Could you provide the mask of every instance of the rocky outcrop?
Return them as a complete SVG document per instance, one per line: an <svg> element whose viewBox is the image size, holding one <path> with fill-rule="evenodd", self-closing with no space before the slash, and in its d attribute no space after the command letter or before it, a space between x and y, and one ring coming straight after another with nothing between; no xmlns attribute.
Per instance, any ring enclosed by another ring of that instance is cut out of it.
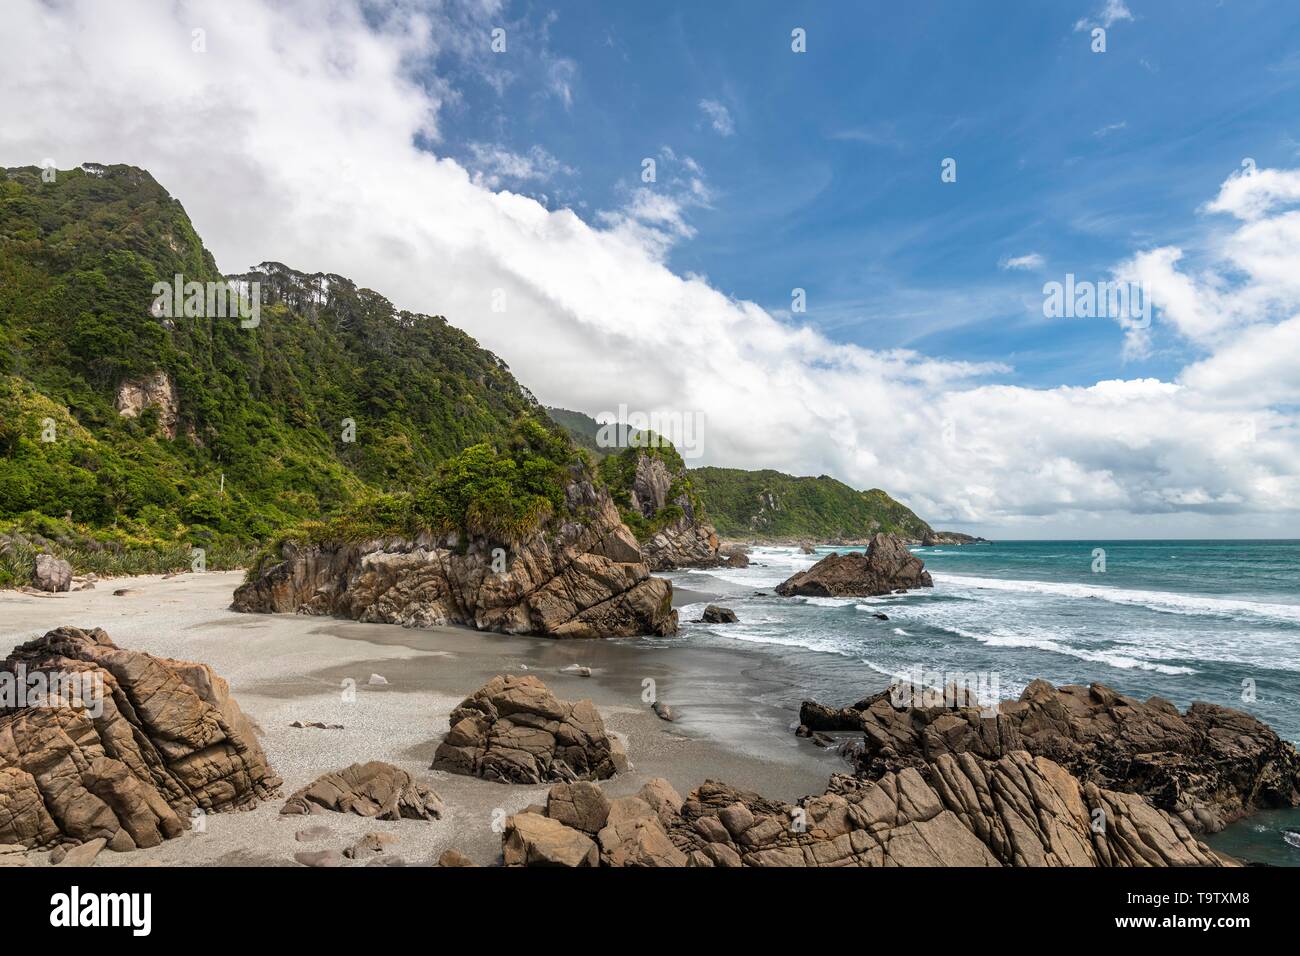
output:
<svg viewBox="0 0 1300 956"><path fill-rule="evenodd" d="M557 699L537 677L496 676L450 714L450 730L436 751L432 768L509 783L532 784L554 781L585 781L605 779L627 768L627 757L620 741L606 732L602 718L590 700L570 702Z"/></svg>
<svg viewBox="0 0 1300 956"><path fill-rule="evenodd" d="M652 577L632 533L621 521L609 494L578 472L566 487L569 517L508 547L485 539L462 541L456 536L385 539L317 545L283 544L278 561L265 563L234 593L233 610L249 612L293 612L341 616L364 622L394 623L412 627L464 624L483 630L564 638L587 638L676 633L677 618L668 581Z"/></svg>
<svg viewBox="0 0 1300 956"><path fill-rule="evenodd" d="M172 439L176 437L179 419L179 399L175 386L166 371L158 370L138 380L124 381L119 385L115 399L115 408L122 417L136 418L149 407L157 410L159 424L167 438Z"/></svg>
<svg viewBox="0 0 1300 956"><path fill-rule="evenodd" d="M0 711L0 842L33 847L104 840L113 851L154 846L185 831L192 815L250 807L276 793L281 783L269 767L253 729L230 694L226 682L204 664L166 659L118 648L104 631L63 627L15 648L0 665L0 681L31 687L34 674L50 689L38 699Z"/></svg>
<svg viewBox="0 0 1300 956"><path fill-rule="evenodd" d="M873 536L865 553L857 552L831 554L816 563L812 568L798 573L776 587L776 592L784 596L851 597L887 594L897 589L932 587L933 583L921 560L911 553L903 539L893 534L879 533Z"/></svg>
<svg viewBox="0 0 1300 956"><path fill-rule="evenodd" d="M423 820L441 819L444 808L439 795L428 787L415 781L406 771L385 762L372 761L362 764L354 764L342 770L325 774L289 797L281 811L283 815L313 814L331 811L384 820L416 819Z"/></svg>
<svg viewBox="0 0 1300 956"><path fill-rule="evenodd" d="M930 531L923 535L919 542L923 546L929 547L942 544L961 545L985 541L986 539L956 532Z"/></svg>
<svg viewBox="0 0 1300 956"><path fill-rule="evenodd" d="M1264 724L1244 712L1197 702L1184 713L1159 696L1141 702L1100 685L1055 687L1042 680L1032 682L1017 701L1001 702L994 715L976 706L895 708L888 691L838 711L805 701L800 721L821 730L862 729L865 738L852 755L858 777L874 780L907 767L923 769L945 754L995 760L1021 750L1054 761L1085 784L1146 798L1152 806L1173 815L1192 832L1213 832L1257 809L1300 806L1300 754Z"/></svg>
<svg viewBox="0 0 1300 956"><path fill-rule="evenodd" d="M698 515L690 494L683 490L674 495L674 488L680 486L686 470L674 476L663 457L641 451L638 455L632 484L628 492L631 508L648 520L652 520L667 507L674 506L680 511L680 518L658 529L640 547L651 570L658 571L680 568L706 568L718 566L721 562L718 536L713 526Z"/></svg>
<svg viewBox="0 0 1300 956"><path fill-rule="evenodd" d="M731 609L711 604L706 607L702 613L701 622L715 624L737 623L738 619L736 613Z"/></svg>
<svg viewBox="0 0 1300 956"><path fill-rule="evenodd" d="M1218 866L1224 861L1193 837L1182 823L1135 796L1081 783L1053 761L1019 751L992 762L969 755L943 755L923 772L910 767L870 782L837 775L826 793L792 806L708 780L683 801L667 781L654 779L636 795L606 801L594 784L580 799L587 810L575 815L573 793L554 787L545 809L508 818L502 852L507 865L723 867L760 866Z"/></svg>
<svg viewBox="0 0 1300 956"><path fill-rule="evenodd" d="M38 554L34 562L32 578L32 587L47 592L61 592L71 590L73 579L73 571L69 563L52 555L46 554Z"/></svg>

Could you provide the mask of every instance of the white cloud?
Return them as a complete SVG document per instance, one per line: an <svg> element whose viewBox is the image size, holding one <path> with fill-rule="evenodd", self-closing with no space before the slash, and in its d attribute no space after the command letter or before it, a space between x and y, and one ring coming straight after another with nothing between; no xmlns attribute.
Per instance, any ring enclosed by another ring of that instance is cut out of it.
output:
<svg viewBox="0 0 1300 956"><path fill-rule="evenodd" d="M1145 379L1037 389L999 383L1005 367L839 343L665 266L665 253L693 231L689 211L708 200L708 186L697 164L663 150L660 182L625 188L625 205L589 221L490 185L459 163L414 146L442 133L438 117L459 91L437 68L467 24L490 28L497 12L480 4L400 5L384 23L367 23L348 2L119 2L10 0L0 47L6 66L0 163L131 163L148 169L183 203L223 269L235 271L271 258L305 270L335 271L389 295L402 308L443 314L509 361L518 377L547 403L589 410L702 411L707 417L703 462L835 475L859 487L886 487L934 522L978 522L981 530L1034 536L1074 529L1082 533L1237 533L1243 527L1300 532L1300 447L1294 416L1280 404L1294 400L1300 357L1294 320L1297 224L1279 204L1291 194L1289 172L1246 186L1227 183L1214 203L1239 217L1240 226L1194 274L1180 248L1139 252L1127 265L1155 283L1170 331L1185 337L1199 357L1174 383ZM190 30L199 23L208 31L206 55L190 52ZM496 288L506 291L507 312L490 308Z"/></svg>
<svg viewBox="0 0 1300 956"><path fill-rule="evenodd" d="M1120 131L1127 128L1127 121L1122 121L1105 125L1093 131L1093 136L1097 138L1103 138L1114 132Z"/></svg>
<svg viewBox="0 0 1300 956"><path fill-rule="evenodd" d="M558 176L572 176L577 172L574 168L560 161L539 145L535 145L524 153L514 152L499 144L475 143L468 144L469 162L476 182L493 190L505 183L521 183L530 181L547 182Z"/></svg>
<svg viewBox="0 0 1300 956"><path fill-rule="evenodd" d="M711 99L702 99L699 103L699 107L711 124L712 128L721 135L725 137L733 135L735 131L734 121L727 107L719 101Z"/></svg>
<svg viewBox="0 0 1300 956"><path fill-rule="evenodd" d="M1120 21L1131 21L1135 19L1124 0L1105 0L1103 5L1093 18L1083 18L1077 21L1074 28L1076 32L1088 30L1097 25L1107 28Z"/></svg>
<svg viewBox="0 0 1300 956"><path fill-rule="evenodd" d="M1041 254L1033 252L1021 256L1005 258L1000 262L1000 268L1007 270L1036 270L1044 267L1045 259Z"/></svg>

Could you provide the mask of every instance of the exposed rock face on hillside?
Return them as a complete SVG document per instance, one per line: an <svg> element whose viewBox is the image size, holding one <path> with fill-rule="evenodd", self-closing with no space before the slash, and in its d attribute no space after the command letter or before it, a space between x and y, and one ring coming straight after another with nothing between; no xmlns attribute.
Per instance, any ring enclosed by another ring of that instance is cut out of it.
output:
<svg viewBox="0 0 1300 956"><path fill-rule="evenodd" d="M814 730L862 729L865 738L854 756L859 778L876 779L909 767L923 769L942 756L972 756L995 761L1020 750L1052 760L1086 784L1143 796L1154 806L1173 815L1192 832L1214 832L1256 809L1300 806L1300 754L1265 725L1244 712L1198 702L1182 715L1172 703L1154 696L1143 703L1100 685L1055 687L1042 680L1032 682L1017 701L1002 702L994 719L977 707L894 707L887 692L838 711L806 701L800 719Z"/></svg>
<svg viewBox="0 0 1300 956"><path fill-rule="evenodd" d="M677 520L655 532L641 547L646 560L652 571L691 567L714 567L721 563L718 536L714 527L698 516L689 494L683 493L670 497L675 478L662 457L641 453L638 459L633 484L629 492L632 507L648 520L670 505L674 505L683 512Z"/></svg>
<svg viewBox="0 0 1300 956"><path fill-rule="evenodd" d="M63 627L18 647L0 665L0 678L7 680L42 673L53 687L50 675L76 675L76 688L46 697L44 703L0 711L0 844L20 844L28 848L106 840L112 850L154 846L183 832L195 811L213 812L254 806L258 799L273 796L282 783L270 769L251 726L230 694L226 683L205 664L165 659L116 647L104 631Z"/></svg>
<svg viewBox="0 0 1300 956"><path fill-rule="evenodd" d="M922 536L919 543L927 547L943 544L961 545L986 541L981 537L977 537L957 532L933 531Z"/></svg>
<svg viewBox="0 0 1300 956"><path fill-rule="evenodd" d="M157 408L159 424L168 439L176 437L179 418L179 399L175 385L165 371L159 370L138 380L122 382L117 391L114 405L122 417L136 418L147 408Z"/></svg>
<svg viewBox="0 0 1300 956"><path fill-rule="evenodd" d="M1017 751L996 761L944 754L925 775L911 767L871 783L836 776L825 795L805 799L798 808L708 780L683 801L665 780L652 781L636 795L607 801L595 786L580 795L561 785L553 789L544 813L526 812L507 819L502 854L507 865L628 866L1216 866L1222 861L1176 820L1136 796L1082 784L1051 760Z"/></svg>
<svg viewBox="0 0 1300 956"><path fill-rule="evenodd" d="M627 768L627 757L620 741L606 732L602 718L590 700L574 702L558 700L537 677L497 676L460 704L449 717L450 731L435 753L432 768L509 783L536 784L546 781L603 780Z"/></svg>
<svg viewBox="0 0 1300 956"><path fill-rule="evenodd" d="M776 592L784 596L846 597L879 595L902 589L933 586L933 582L922 561L909 551L903 539L896 535L880 533L873 536L865 553L855 552L831 554L806 571L799 572L775 588Z"/></svg>
<svg viewBox="0 0 1300 956"><path fill-rule="evenodd" d="M584 476L575 476L566 489L569 508L576 517L535 533L509 547L484 539L471 539L463 548L454 536L375 540L301 547L285 544L279 563L266 563L252 579L236 590L232 608L247 612L292 612L341 616L364 622L393 623L411 627L463 624L483 630L564 638L586 638L676 633L677 613L671 606L671 583L652 576L632 533L622 522L609 495Z"/></svg>

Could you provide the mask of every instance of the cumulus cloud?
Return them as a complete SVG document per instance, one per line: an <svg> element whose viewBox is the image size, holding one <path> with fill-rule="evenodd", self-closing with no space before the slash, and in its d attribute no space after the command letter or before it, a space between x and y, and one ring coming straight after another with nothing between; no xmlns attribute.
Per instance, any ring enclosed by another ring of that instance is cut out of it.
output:
<svg viewBox="0 0 1300 956"><path fill-rule="evenodd" d="M562 162L538 144L523 153L515 152L499 144L487 144L475 142L468 144L469 162L476 183L495 190L504 183L522 183L531 181L548 182L559 176L572 176L577 172L574 168Z"/></svg>
<svg viewBox="0 0 1300 956"><path fill-rule="evenodd" d="M735 131L734 121L727 107L719 101L711 99L702 99L699 103L699 107L709 121L713 129L722 136L727 137L733 135Z"/></svg>
<svg viewBox="0 0 1300 956"><path fill-rule="evenodd" d="M1191 272L1181 248L1137 252L1129 266L1152 281L1171 330L1199 353L1177 381L1107 380L1087 387L1029 388L1006 384L1006 366L844 344L667 265L666 252L694 233L689 214L710 197L699 165L664 149L658 181L628 186L621 206L586 219L496 186L439 147L443 112L460 102L457 82L442 66L461 48L475 52L500 11L490 3L397 4L382 18L341 0L121 2L10 0L0 47L6 66L0 148L2 164L124 162L147 168L183 203L223 269L235 272L267 259L347 275L390 296L402 308L441 313L498 353L543 401L596 413L626 405L644 412L698 412L705 417L701 463L833 474L858 487L886 487L929 519L1033 536L1081 524L1089 533L1236 532L1244 514L1268 515L1268 529L1296 528L1300 465L1295 419L1282 404L1295 401L1298 335L1287 305L1296 298L1297 226L1284 206L1292 172L1244 185L1228 182L1214 201L1240 223L1212 261ZM207 54L191 52L191 30L207 29Z"/></svg>
<svg viewBox="0 0 1300 956"><path fill-rule="evenodd" d="M1115 22L1126 21L1131 21L1135 19L1124 0L1105 0L1104 4L1092 18L1082 18L1075 23L1075 32L1087 31L1098 25L1104 28L1110 28Z"/></svg>

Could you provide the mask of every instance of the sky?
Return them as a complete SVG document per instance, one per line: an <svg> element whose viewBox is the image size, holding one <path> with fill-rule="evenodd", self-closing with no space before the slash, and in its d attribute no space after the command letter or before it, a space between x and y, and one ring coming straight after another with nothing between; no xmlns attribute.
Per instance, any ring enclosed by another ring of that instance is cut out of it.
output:
<svg viewBox="0 0 1300 956"><path fill-rule="evenodd" d="M1300 537L1300 6L1280 0L1017 0L889 5L829 2L600 2L208 0L8 0L0 48L0 165L127 163L147 168L185 207L222 269L235 273L265 260L345 275L413 310L442 314L499 354L542 402L598 414L623 408L694 424L688 462L832 475L859 488L883 487L935 525L996 537ZM1045 316L1045 286L1129 282L1152 307L1145 315Z"/></svg>

